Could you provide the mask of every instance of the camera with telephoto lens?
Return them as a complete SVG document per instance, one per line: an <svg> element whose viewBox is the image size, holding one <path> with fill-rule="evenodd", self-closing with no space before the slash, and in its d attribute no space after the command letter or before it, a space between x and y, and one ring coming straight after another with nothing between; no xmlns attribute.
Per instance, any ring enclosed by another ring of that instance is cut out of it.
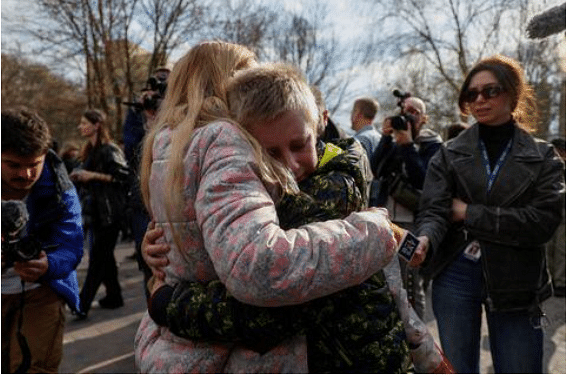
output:
<svg viewBox="0 0 570 375"><path fill-rule="evenodd" d="M149 77L146 84L146 88L149 90L158 92L162 98L164 95L167 87L167 83L166 80L160 79L161 78L154 76L150 76L152 77Z"/></svg>
<svg viewBox="0 0 570 375"><path fill-rule="evenodd" d="M142 105L142 109L145 110L154 110L156 111L159 107L162 100L162 96L158 93L146 94L146 92L143 96Z"/></svg>
<svg viewBox="0 0 570 375"><path fill-rule="evenodd" d="M158 77L152 76L147 79L145 88L142 89L143 93L140 101L130 102L123 102L124 105L133 106L137 110L141 111L146 110L151 110L156 111L159 107L161 102L164 97L165 92L167 88L167 81Z"/></svg>
<svg viewBox="0 0 570 375"><path fill-rule="evenodd" d="M393 91L393 95L398 98L398 105L401 109L401 114L396 116L388 117L391 121L391 125L394 130L407 130L407 125L409 122L412 126L412 131L414 131L415 117L411 115L404 113L404 100L412 96L409 92L403 93L397 89Z"/></svg>
<svg viewBox="0 0 570 375"><path fill-rule="evenodd" d="M14 262L23 262L38 258L42 249L41 244L31 236L26 236L24 232L29 217L25 203L21 201L13 200L2 200L1 205L1 224L2 244L1 248L2 256L2 269L11 267Z"/></svg>

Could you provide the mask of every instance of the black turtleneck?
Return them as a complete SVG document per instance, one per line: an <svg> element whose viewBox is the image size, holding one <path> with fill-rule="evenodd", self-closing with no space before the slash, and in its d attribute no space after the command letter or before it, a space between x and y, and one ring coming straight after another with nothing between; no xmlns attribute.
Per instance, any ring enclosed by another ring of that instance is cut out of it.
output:
<svg viewBox="0 0 570 375"><path fill-rule="evenodd" d="M514 119L504 124L492 126L479 123L479 138L483 141L490 161L491 168L494 168L497 161L509 141L513 138L515 129L515 124Z"/></svg>

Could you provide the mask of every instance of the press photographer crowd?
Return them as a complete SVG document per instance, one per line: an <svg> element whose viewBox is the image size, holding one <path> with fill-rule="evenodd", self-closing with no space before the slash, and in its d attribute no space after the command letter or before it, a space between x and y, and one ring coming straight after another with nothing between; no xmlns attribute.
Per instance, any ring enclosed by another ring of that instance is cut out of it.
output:
<svg viewBox="0 0 570 375"><path fill-rule="evenodd" d="M126 100L122 139L113 141L104 111L88 107L77 121L83 147L65 143L59 155L54 151L50 127L32 107L2 109L2 373L56 373L62 361L66 309L76 320L87 321L99 309L119 309L125 305L114 252L122 232L131 235L148 306L133 341L137 373L199 373L480 373L482 316L486 319L494 371L498 373L544 373L544 301L551 297L565 297L565 139L544 140L532 136L536 126L536 100L519 61L499 54L477 61L463 80L456 106L467 123L449 124L441 135L430 122L429 109L421 94L394 89L393 111L379 116L380 106L375 97L363 95L354 100L350 119L353 135L347 135L331 118L321 92L293 64L257 62L254 53L244 46L219 41L196 44L172 68L158 67L135 100ZM438 338L430 334L425 321L430 306L437 322ZM83 257L89 257L85 279L78 279L77 268ZM101 285L105 296L94 302Z"/></svg>

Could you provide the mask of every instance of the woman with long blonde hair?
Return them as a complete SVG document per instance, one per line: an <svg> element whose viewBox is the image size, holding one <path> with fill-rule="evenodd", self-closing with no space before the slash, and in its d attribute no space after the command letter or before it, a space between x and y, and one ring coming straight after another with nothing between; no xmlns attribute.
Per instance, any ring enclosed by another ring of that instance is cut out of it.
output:
<svg viewBox="0 0 570 375"><path fill-rule="evenodd" d="M243 46L221 42L209 42L196 45L176 64L169 78L169 87L155 124L145 141L141 171L141 180L143 195L153 219L164 230L165 240L173 248L168 254L169 265L165 269L166 283L172 285L182 280L204 282L219 279L234 297L248 304L271 307L302 303L358 284L385 266L395 254L396 242L385 210L377 209L351 214L344 220L333 220L286 231L280 228L274 204L283 192L298 190L289 170L265 154L257 141L227 116L226 85L235 72L256 65L253 53ZM135 338L136 363L141 372L198 372L202 373L243 372L251 373L308 372L306 340L303 336L293 337L262 354L235 343L217 343L185 340L177 337L164 327L158 327L146 313ZM302 120L316 124L320 115L314 102Z"/></svg>

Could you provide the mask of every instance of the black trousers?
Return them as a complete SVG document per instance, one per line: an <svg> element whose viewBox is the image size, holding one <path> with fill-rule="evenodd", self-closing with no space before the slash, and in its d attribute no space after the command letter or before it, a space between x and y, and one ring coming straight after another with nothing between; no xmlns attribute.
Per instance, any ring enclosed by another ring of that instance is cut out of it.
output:
<svg viewBox="0 0 570 375"><path fill-rule="evenodd" d="M81 304L83 312L88 312L99 287L102 283L106 289L106 298L113 301L122 301L121 288L118 279L118 271L114 253L115 248L120 230L120 226L116 223L108 226L101 226L93 222L92 233L92 244L89 254L89 263L87 275L80 294Z"/></svg>

